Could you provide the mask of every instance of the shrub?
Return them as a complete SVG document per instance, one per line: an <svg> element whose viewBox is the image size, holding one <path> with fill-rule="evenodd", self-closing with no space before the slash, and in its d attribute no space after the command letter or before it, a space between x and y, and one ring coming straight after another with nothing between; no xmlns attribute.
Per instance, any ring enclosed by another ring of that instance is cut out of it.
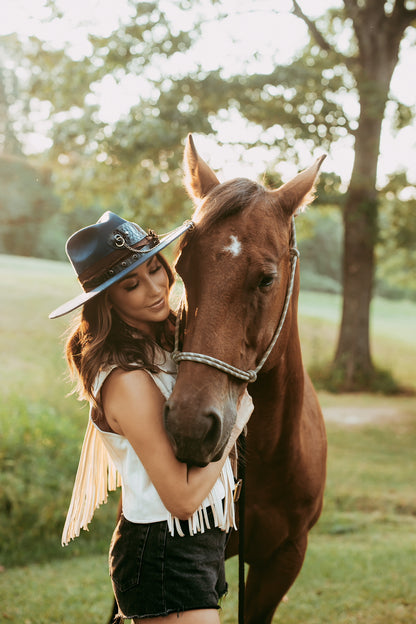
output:
<svg viewBox="0 0 416 624"><path fill-rule="evenodd" d="M375 367L372 374L362 374L361 383L355 381L355 391L362 392L378 393L387 395L412 394L412 390L401 386L389 371ZM344 375L344 371L336 367L330 363L319 363L308 366L308 372L317 390L325 390L335 393L350 392L351 390L346 383Z"/></svg>
<svg viewBox="0 0 416 624"><path fill-rule="evenodd" d="M2 476L0 484L0 562L6 567L63 556L88 550L104 552L108 545L115 522L116 513L115 506L117 497L112 496L112 503L100 510L92 532L81 536L67 549L61 549L60 540L66 513L69 503L80 451L79 429L71 418L57 413L57 409L44 403L29 402L23 398L14 396L0 408L0 426L2 433L0 440L0 469Z"/></svg>

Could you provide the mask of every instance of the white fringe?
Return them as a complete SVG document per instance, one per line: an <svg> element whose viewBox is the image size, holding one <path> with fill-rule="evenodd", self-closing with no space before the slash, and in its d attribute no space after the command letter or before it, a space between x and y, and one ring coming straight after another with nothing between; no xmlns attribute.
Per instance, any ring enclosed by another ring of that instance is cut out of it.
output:
<svg viewBox="0 0 416 624"><path fill-rule="evenodd" d="M73 539L79 536L81 528L88 531L88 525L92 519L95 511L100 505L107 502L108 492L114 490L121 485L121 478L114 466L97 429L89 419L83 443L78 467L73 489L70 505L68 510L61 541L62 545L66 545Z"/></svg>
<svg viewBox="0 0 416 624"><path fill-rule="evenodd" d="M71 499L62 535L61 542L64 547L72 540L79 536L81 528L87 530L96 509L102 504L107 502L108 492L114 490L121 485L121 478L112 461L97 429L93 424L90 417L86 430ZM207 497L214 517L214 526L228 532L232 528L236 528L235 518L234 497L235 481L230 461L227 459L218 478L224 488L225 498L221 490L216 483ZM201 505L188 521L189 534L193 535L211 528L206 508ZM181 526L180 521L168 512L167 524L170 534L174 535L176 531L179 536L184 536Z"/></svg>
<svg viewBox="0 0 416 624"><path fill-rule="evenodd" d="M234 497L235 481L233 471L230 463L227 459L222 469L219 479L224 489L225 496L220 495L217 483L213 488L208 496L209 505L211 508L214 520L214 526L219 528L227 532L232 528L236 529ZM202 504L188 520L188 529L190 535L194 535L199 532L203 533L207 529L211 528L206 508ZM167 521L169 531L172 536L177 532L179 536L184 536L179 520L169 513Z"/></svg>

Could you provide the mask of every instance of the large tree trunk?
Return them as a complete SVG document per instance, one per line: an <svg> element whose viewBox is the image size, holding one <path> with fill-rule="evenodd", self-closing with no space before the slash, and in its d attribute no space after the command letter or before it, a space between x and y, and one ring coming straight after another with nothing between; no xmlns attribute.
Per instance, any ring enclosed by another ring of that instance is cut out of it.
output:
<svg viewBox="0 0 416 624"><path fill-rule="evenodd" d="M377 219L378 215L376 177L381 130L392 74L397 63L400 43L404 30L415 14L404 8L404 0L397 0L390 15L385 13L383 0L368 0L361 8L355 0L344 0L347 12L352 21L358 42L359 54L355 61L351 61L350 68L356 78L360 101L360 115L358 128L355 134L355 159L344 211L343 310L339 340L334 361L334 367L340 388L347 391L371 388L375 372L370 351L370 306L372 295L374 272L374 250L377 237Z"/></svg>

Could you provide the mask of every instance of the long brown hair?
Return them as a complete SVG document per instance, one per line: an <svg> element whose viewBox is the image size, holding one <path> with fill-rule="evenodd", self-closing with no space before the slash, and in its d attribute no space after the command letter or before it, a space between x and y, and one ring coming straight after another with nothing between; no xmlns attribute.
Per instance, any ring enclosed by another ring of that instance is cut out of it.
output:
<svg viewBox="0 0 416 624"><path fill-rule="evenodd" d="M66 343L65 352L71 378L75 383L74 392L78 394L78 398L92 401L97 406L93 391L93 386L99 371L112 365L127 370L144 368L152 372L158 372L160 368L154 363L155 357L155 349L159 346L169 349L173 348L174 336L175 314L171 311L168 318L157 327L156 341L124 322L108 303L108 290L106 290L84 304L81 313L74 319L74 323L70 326ZM170 289L174 281L172 270L163 256L156 254L167 274Z"/></svg>

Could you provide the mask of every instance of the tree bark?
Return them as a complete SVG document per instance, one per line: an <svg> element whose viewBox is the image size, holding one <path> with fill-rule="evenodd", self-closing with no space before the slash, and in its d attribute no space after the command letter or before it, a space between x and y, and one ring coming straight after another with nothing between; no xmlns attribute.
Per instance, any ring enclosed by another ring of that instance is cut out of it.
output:
<svg viewBox="0 0 416 624"><path fill-rule="evenodd" d="M342 374L342 390L352 390L366 386L374 370L370 352L370 306L373 288L374 264L374 250L377 233L377 195L375 183L382 117L369 120L363 105L356 137L354 166L344 209L343 306L342 319L338 344L334 362L335 369Z"/></svg>

